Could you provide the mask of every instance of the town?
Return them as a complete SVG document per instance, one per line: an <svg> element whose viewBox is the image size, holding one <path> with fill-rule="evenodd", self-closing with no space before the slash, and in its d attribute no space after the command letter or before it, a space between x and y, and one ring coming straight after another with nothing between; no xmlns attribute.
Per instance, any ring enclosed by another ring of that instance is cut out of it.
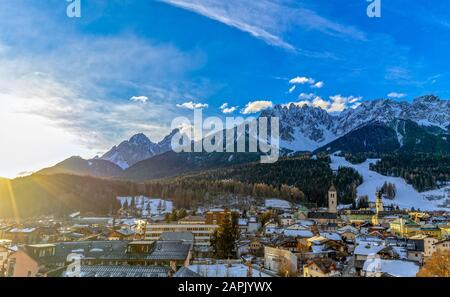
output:
<svg viewBox="0 0 450 297"><path fill-rule="evenodd" d="M328 191L328 208L308 207L279 199L264 199L247 207L240 208L224 205L191 209L178 209L172 201L141 196L129 197L117 197L122 207L115 215L101 217L77 212L65 217L46 216L18 222L11 220L0 221L0 277L388 277L449 276L450 228L450 213L445 211L426 212L385 205L382 192L374 193L374 201L357 209L340 205L337 189L332 184Z"/></svg>

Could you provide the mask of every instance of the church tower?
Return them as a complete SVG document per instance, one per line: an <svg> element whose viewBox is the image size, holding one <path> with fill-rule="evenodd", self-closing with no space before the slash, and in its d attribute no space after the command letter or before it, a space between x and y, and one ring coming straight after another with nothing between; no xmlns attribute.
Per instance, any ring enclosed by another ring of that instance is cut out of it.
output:
<svg viewBox="0 0 450 297"><path fill-rule="evenodd" d="M328 211L331 213L337 213L337 191L334 185L335 184L332 184L328 192Z"/></svg>
<svg viewBox="0 0 450 297"><path fill-rule="evenodd" d="M382 198L382 194L381 191L377 191L376 196L376 201L375 205L376 207L376 213L378 214L384 210L383 202Z"/></svg>

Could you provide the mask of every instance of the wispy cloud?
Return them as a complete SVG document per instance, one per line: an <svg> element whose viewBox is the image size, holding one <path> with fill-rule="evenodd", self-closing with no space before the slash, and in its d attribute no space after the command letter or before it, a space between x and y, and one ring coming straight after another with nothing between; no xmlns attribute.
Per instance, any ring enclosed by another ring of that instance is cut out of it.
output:
<svg viewBox="0 0 450 297"><path fill-rule="evenodd" d="M288 0L283 1L269 0L248 1L244 0L159 0L159 1L194 12L227 25L248 33L254 37L262 40L271 45L283 48L287 50L308 54L308 51L303 51L296 46L286 40L284 36L287 31L291 30L295 27L299 26L309 30L314 30L325 34L350 38L360 40L365 40L365 34L354 27L343 25L321 16L312 10L294 5L296 1Z"/></svg>
<svg viewBox="0 0 450 297"><path fill-rule="evenodd" d="M188 102L187 102L180 104L175 105L180 108L185 109L191 110L198 109L208 108L209 106L208 104L200 103L195 103L192 101Z"/></svg>
<svg viewBox="0 0 450 297"><path fill-rule="evenodd" d="M146 96L133 96L129 99L134 102L139 102L145 104L150 99Z"/></svg>
<svg viewBox="0 0 450 297"><path fill-rule="evenodd" d="M273 106L273 102L270 101L260 100L258 101L249 102L241 112L243 114L254 114L271 107Z"/></svg>
<svg viewBox="0 0 450 297"><path fill-rule="evenodd" d="M408 95L404 93L392 92L388 94L389 99L390 98L394 98L398 99L403 98L407 96Z"/></svg>
<svg viewBox="0 0 450 297"><path fill-rule="evenodd" d="M222 112L222 113L226 114L230 114L236 111L239 107L237 106L232 106L230 107L228 103L225 103L221 105L220 109Z"/></svg>
<svg viewBox="0 0 450 297"><path fill-rule="evenodd" d="M291 84L314 84L315 82L316 81L312 78L310 78L302 76L298 76L294 78L293 78L288 82Z"/></svg>
<svg viewBox="0 0 450 297"><path fill-rule="evenodd" d="M320 81L316 83L310 86L312 87L310 88L319 89L323 88L324 84L324 82L322 81Z"/></svg>

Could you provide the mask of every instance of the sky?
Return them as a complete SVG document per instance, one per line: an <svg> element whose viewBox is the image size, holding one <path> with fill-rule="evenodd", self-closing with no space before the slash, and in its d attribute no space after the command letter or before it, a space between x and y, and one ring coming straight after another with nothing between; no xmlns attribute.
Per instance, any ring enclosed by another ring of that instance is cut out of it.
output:
<svg viewBox="0 0 450 297"><path fill-rule="evenodd" d="M11 177L52 165L73 155L91 158L139 132L143 132L153 141L159 141L169 132L172 119L178 116L193 116L192 108L203 108L205 115L232 116L250 116L276 104L307 104L323 108L334 113L357 106L362 101L383 98L408 101L418 96L432 93L447 100L450 96L450 5L447 0L381 0L381 18L368 18L366 11L369 3L365 0L227 0L89 0L81 0L81 18L69 18L66 13L68 2L64 0L1 0L0 8L0 176Z"/></svg>

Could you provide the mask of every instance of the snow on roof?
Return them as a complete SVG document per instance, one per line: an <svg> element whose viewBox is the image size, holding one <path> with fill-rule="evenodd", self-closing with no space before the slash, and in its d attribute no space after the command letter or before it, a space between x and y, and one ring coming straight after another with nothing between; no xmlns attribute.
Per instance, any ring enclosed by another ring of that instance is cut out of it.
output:
<svg viewBox="0 0 450 297"><path fill-rule="evenodd" d="M367 272L380 272L387 273L395 277L415 277L419 270L419 265L414 262L401 260L394 260L374 259L370 259L365 261L364 265L363 270Z"/></svg>
<svg viewBox="0 0 450 297"><path fill-rule="evenodd" d="M328 240L327 238L320 236L315 236L310 238L309 237L308 242L311 242L315 244L321 244L323 242Z"/></svg>
<svg viewBox="0 0 450 297"><path fill-rule="evenodd" d="M291 230L305 230L309 229L307 227L300 224L296 224L298 223L294 224L293 224L287 227L286 229Z"/></svg>
<svg viewBox="0 0 450 297"><path fill-rule="evenodd" d="M339 241L343 240L342 239L341 237L338 233L330 232L321 232L320 234L321 236L326 238L330 240Z"/></svg>
<svg viewBox="0 0 450 297"><path fill-rule="evenodd" d="M298 224L304 226L312 226L316 223L314 221L310 220L296 220L296 224Z"/></svg>
<svg viewBox="0 0 450 297"><path fill-rule="evenodd" d="M364 255L368 256L370 255L374 255L381 251L385 246L380 244L372 243L373 244L367 243L363 243L358 245L357 245L354 251L354 254L357 255Z"/></svg>
<svg viewBox="0 0 450 297"><path fill-rule="evenodd" d="M247 219L239 218L238 223L240 226L246 226L248 222L248 221Z"/></svg>
<svg viewBox="0 0 450 297"><path fill-rule="evenodd" d="M287 236L296 237L310 238L310 237L314 236L312 232L309 230L296 230L286 229L281 233Z"/></svg>
<svg viewBox="0 0 450 297"><path fill-rule="evenodd" d="M358 235L356 238L356 243L360 244L367 243L375 243L377 242L380 243L384 241L382 239L375 236L365 235Z"/></svg>
<svg viewBox="0 0 450 297"><path fill-rule="evenodd" d="M8 231L11 233L31 233L35 231L37 229L35 228L14 228Z"/></svg>
<svg viewBox="0 0 450 297"><path fill-rule="evenodd" d="M70 213L69 217L74 218L80 215L82 213L78 212L76 212L71 214Z"/></svg>
<svg viewBox="0 0 450 297"><path fill-rule="evenodd" d="M352 226L348 225L347 225L345 226L344 226L338 229L337 232L343 234L341 233L350 232L355 234L359 234L359 230L356 228Z"/></svg>

